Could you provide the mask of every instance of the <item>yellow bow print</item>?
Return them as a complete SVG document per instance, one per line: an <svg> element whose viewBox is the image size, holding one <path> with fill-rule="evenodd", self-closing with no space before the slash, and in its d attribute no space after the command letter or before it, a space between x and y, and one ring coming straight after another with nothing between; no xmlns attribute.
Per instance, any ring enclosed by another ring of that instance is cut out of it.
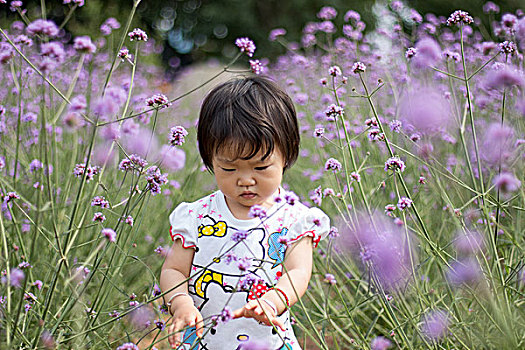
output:
<svg viewBox="0 0 525 350"><path fill-rule="evenodd" d="M221 237L225 236L226 232L227 224L223 221L219 221L213 225L201 225L197 228L199 233L198 237L205 236L212 236Z"/></svg>

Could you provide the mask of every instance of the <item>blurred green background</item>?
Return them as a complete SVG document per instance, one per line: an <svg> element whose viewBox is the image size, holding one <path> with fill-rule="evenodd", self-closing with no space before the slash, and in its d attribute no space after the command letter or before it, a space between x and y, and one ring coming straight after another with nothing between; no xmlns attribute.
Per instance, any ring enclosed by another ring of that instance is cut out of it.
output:
<svg viewBox="0 0 525 350"><path fill-rule="evenodd" d="M334 6L340 13L335 20L336 24L343 22L343 16L346 11L352 9L360 13L363 21L367 24L367 30L373 29L375 21L374 6L376 2L389 4L389 0L330 0L267 0L263 1L249 0L165 0L161 1L143 0L138 7L133 26L140 27L164 46L161 57L167 70L175 71L182 66L214 57L225 59L233 56L237 51L233 43L237 37L247 36L253 39L257 46L257 56L272 59L285 52L283 46L267 41L269 32L275 28L283 28L287 30L287 41L300 40L302 27L308 22L317 21L316 14L322 6ZM132 8L133 0L86 0L84 6L75 12L66 29L74 35L89 35L94 38L101 36L100 25L109 17L115 17L123 24ZM404 5L415 9L421 14L432 13L447 16L456 9L466 10L474 16L481 17L487 26L490 18L483 14L482 8L486 1L464 0L459 3L453 0L403 0ZM48 17L60 23L67 14L70 5L63 5L61 0L46 3ZM510 0L506 1L494 1L501 9L501 13L514 12L519 8L525 8L524 0ZM4 28L20 16L11 12L7 3L0 6L0 25ZM40 0L32 0L23 2L30 20L40 17Z"/></svg>

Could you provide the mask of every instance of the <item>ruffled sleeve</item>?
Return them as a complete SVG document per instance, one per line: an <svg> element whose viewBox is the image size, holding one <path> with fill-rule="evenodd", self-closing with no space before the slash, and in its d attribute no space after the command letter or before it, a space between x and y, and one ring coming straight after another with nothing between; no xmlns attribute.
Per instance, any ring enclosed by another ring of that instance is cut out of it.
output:
<svg viewBox="0 0 525 350"><path fill-rule="evenodd" d="M169 216L170 228L170 234L172 241L179 239L182 241L182 245L184 249L192 248L196 249L197 243L197 230L195 224L194 213L191 204L184 202L177 206Z"/></svg>
<svg viewBox="0 0 525 350"><path fill-rule="evenodd" d="M290 243L297 241L305 236L309 236L313 238L314 249L318 245L319 241L327 236L330 230L330 221L328 216L318 208L312 207L314 208L306 208L303 215L299 216L295 222L290 227L287 237Z"/></svg>

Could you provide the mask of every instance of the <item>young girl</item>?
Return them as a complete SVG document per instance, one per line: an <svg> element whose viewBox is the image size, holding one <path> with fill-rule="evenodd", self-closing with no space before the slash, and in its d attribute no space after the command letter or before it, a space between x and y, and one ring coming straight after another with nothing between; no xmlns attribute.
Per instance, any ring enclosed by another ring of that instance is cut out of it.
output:
<svg viewBox="0 0 525 350"><path fill-rule="evenodd" d="M160 283L166 304L173 316L168 339L172 348L222 350L241 349L250 342L262 343L269 349L301 349L294 334L288 309L305 293L311 276L312 264L312 250L329 231L329 218L320 210L302 205L293 193L285 192L280 185L284 171L297 159L300 139L295 109L289 96L270 80L259 77L250 77L227 82L214 88L204 100L201 108L198 126L199 151L205 165L215 176L219 190L193 203L180 203L170 215L170 235L174 242L162 268Z"/></svg>

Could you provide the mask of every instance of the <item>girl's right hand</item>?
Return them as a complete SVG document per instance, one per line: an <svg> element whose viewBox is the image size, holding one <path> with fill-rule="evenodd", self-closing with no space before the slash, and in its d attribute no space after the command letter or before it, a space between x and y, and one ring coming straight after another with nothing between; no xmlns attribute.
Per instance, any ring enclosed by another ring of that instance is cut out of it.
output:
<svg viewBox="0 0 525 350"><path fill-rule="evenodd" d="M188 298L179 298L178 302L170 307L174 310L171 324L168 329L168 340L172 348L174 349L180 346L182 342L185 329L188 327L195 327L197 337L201 338L203 334L203 319L201 314L197 308L194 305L192 300Z"/></svg>

